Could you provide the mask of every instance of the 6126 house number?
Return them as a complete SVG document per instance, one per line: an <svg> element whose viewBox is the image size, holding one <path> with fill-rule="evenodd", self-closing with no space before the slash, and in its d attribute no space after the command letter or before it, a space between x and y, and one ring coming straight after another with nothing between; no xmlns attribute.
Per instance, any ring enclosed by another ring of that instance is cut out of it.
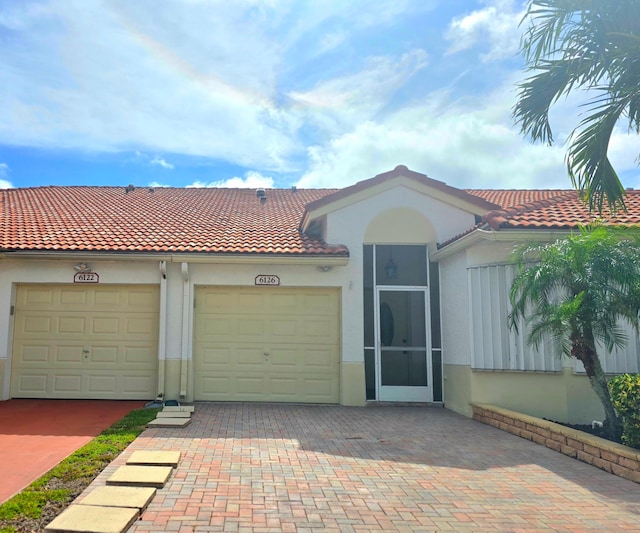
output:
<svg viewBox="0 0 640 533"><path fill-rule="evenodd" d="M280 286L280 277L273 275L258 275L255 279L255 285Z"/></svg>

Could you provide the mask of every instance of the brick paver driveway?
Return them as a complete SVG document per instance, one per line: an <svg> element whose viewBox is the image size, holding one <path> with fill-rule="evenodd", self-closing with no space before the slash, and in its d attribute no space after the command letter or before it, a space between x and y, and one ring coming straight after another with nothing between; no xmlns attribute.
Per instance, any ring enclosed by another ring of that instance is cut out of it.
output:
<svg viewBox="0 0 640 533"><path fill-rule="evenodd" d="M197 404L192 424L184 429L147 429L93 484L97 486L136 449L182 450L182 459L170 482L157 495L131 532L151 531L509 531L640 531L640 485L617 477L520 438L439 408L381 406L362 408L251 404Z"/></svg>

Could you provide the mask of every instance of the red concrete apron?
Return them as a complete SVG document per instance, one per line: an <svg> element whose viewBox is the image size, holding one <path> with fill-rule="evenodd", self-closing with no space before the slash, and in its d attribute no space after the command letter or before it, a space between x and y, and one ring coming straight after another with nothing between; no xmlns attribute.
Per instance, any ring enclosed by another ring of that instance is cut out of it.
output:
<svg viewBox="0 0 640 533"><path fill-rule="evenodd" d="M132 410L144 406L143 401L65 400L14 399L0 403L0 503L5 501L56 465L62 460Z"/></svg>

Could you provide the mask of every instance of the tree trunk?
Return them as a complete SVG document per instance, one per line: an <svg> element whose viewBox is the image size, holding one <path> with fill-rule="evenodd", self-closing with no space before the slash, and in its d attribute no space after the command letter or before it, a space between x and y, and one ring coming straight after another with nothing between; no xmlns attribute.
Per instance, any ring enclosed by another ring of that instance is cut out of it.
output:
<svg viewBox="0 0 640 533"><path fill-rule="evenodd" d="M604 425L605 434L611 439L619 440L623 430L623 424L612 403L606 377L603 370L597 353L585 339L577 335L572 335L572 355L581 361L585 368L587 376L593 389L604 407L605 416Z"/></svg>

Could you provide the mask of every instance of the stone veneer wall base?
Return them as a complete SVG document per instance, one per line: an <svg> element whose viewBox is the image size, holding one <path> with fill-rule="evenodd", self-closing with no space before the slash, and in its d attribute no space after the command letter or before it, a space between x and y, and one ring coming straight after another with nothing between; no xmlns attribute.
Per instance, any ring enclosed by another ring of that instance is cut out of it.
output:
<svg viewBox="0 0 640 533"><path fill-rule="evenodd" d="M471 403L474 419L534 442L599 468L615 475L635 482L640 484L640 450L606 440L599 437L552 422L499 407L487 404Z"/></svg>

